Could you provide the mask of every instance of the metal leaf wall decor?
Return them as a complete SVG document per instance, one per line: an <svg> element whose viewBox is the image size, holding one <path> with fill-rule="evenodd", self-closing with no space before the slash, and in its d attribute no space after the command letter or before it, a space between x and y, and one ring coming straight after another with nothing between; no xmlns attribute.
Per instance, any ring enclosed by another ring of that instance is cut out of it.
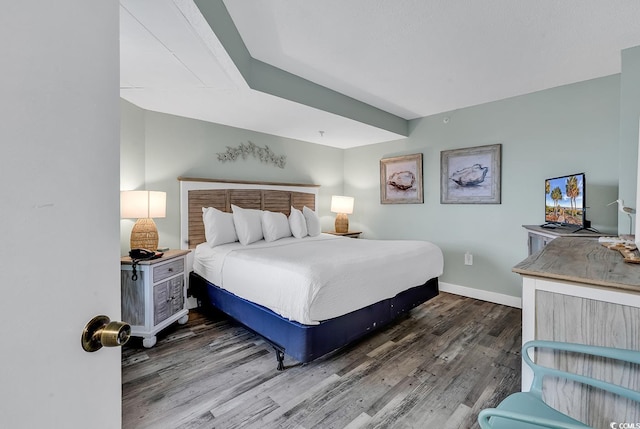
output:
<svg viewBox="0 0 640 429"><path fill-rule="evenodd" d="M286 155L277 156L266 144L264 147L259 147L249 140L247 144L242 143L236 147L227 146L226 152L217 153L218 160L222 162L231 161L235 161L241 157L242 159L246 160L249 155L260 160L261 162L274 165L280 168L284 168L286 164Z"/></svg>

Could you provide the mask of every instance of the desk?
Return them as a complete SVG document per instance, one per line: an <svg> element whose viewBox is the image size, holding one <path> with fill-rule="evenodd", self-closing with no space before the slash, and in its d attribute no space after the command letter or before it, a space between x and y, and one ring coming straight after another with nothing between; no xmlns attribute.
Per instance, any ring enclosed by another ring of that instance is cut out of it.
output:
<svg viewBox="0 0 640 429"><path fill-rule="evenodd" d="M546 246L552 240L559 237L583 237L596 238L608 235L608 234L597 233L590 230L585 229L577 231L576 227L566 226L560 226L553 228L545 228L538 225L523 225L528 234L528 256L536 253Z"/></svg>
<svg viewBox="0 0 640 429"><path fill-rule="evenodd" d="M522 275L523 283L522 298L523 342L535 339L562 341L640 350L640 264L626 264L618 251L610 250L599 244L597 240L583 237L559 237L550 242L538 253L532 255L514 267L513 271ZM545 387L545 400L555 408L563 410L574 417L595 427L608 427L611 422L640 422L640 406L621 401L612 395L599 396L582 390L578 385L562 386L551 380L550 387ZM590 375L599 378L617 377L628 382L631 389L640 390L640 372L639 368L605 362L598 362L590 367ZM584 362L574 357L553 355L547 352L537 352L535 361L549 366L570 367L583 366ZM528 390L532 376L528 367L523 365L522 380L523 390Z"/></svg>

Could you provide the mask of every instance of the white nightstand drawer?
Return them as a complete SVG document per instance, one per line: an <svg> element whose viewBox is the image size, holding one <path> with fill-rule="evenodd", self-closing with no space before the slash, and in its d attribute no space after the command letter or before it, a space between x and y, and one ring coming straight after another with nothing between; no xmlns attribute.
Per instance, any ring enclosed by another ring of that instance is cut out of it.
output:
<svg viewBox="0 0 640 429"><path fill-rule="evenodd" d="M170 277L183 272L184 270L184 259L180 258L180 259L175 260L168 263L153 267L153 283L156 283Z"/></svg>

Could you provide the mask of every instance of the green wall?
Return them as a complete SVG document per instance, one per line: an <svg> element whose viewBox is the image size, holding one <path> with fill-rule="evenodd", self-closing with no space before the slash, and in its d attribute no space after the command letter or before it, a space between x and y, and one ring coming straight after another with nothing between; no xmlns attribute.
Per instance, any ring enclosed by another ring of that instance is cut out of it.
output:
<svg viewBox="0 0 640 429"><path fill-rule="evenodd" d="M321 184L319 210L325 230L332 229L333 215L329 210L331 194L355 196L355 211L350 217L351 229L363 230L365 238L430 240L440 246L445 254L445 271L441 282L516 297L520 297L521 279L511 272L511 267L526 257L527 236L521 225L543 223L544 178L585 171L587 184L588 217L600 231L615 234L617 230L617 213L614 206L606 206L618 196L620 153L618 143L621 126L621 76L615 75L410 121L410 137L396 141L345 150L337 149L221 125L142 110L122 101L122 189L166 190L168 199L167 218L157 220L161 246L179 247L179 176ZM502 143L502 205L440 205L440 151L495 143ZM381 158L423 152L425 204L381 205L379 197L379 162ZM261 146L268 145L275 153L287 155L287 166L282 169L252 159L221 163L215 154L249 141ZM128 237L133 221L122 220L122 254L128 252ZM463 255L468 251L474 255L474 265L465 267ZM628 142L624 153L638 151ZM144 175L144 186L139 183L141 170Z"/></svg>
<svg viewBox="0 0 640 429"><path fill-rule="evenodd" d="M354 213L350 218L352 227L363 230L368 238L395 238L429 240L440 246L445 254L445 270L441 282L520 297L521 279L511 272L511 267L527 256L527 236L521 225L526 224L541 224L544 219L544 179L579 172L586 172L588 217L600 231L616 233L617 227L616 207L605 205L618 197L618 170L619 93L620 77L615 75L411 121L411 137L402 140L345 150L345 194L356 198ZM440 151L485 145L502 143L502 205L440 204ZM379 162L381 158L423 152L424 204L394 205L381 205L379 195ZM474 255L473 266L464 266L464 254L468 251Z"/></svg>
<svg viewBox="0 0 640 429"><path fill-rule="evenodd" d="M314 184L321 185L319 193L319 210L324 230L332 228L333 218L329 210L331 195L343 193L343 150L212 123L143 110L123 101L122 121L128 125L122 127L123 158L130 156L139 157L143 153L142 162L126 160L129 167L144 171L144 186L134 180L138 177L123 167L121 172L122 190L139 189L160 190L167 192L167 217L162 219L155 219L159 233L161 247L180 248L179 176L192 177ZM263 148L266 144L276 155L287 155L286 167L282 169L273 165L262 163L256 158L241 159L231 162L219 162L216 154L225 151L227 146L234 147L249 141ZM121 220L121 250L124 255L129 251L129 236L134 220Z"/></svg>
<svg viewBox="0 0 640 429"><path fill-rule="evenodd" d="M145 111L122 99L120 101L121 118L120 137L120 152L121 186L123 190L133 190L144 189L145 183Z"/></svg>
<svg viewBox="0 0 640 429"><path fill-rule="evenodd" d="M620 88L620 138L619 165L620 183L619 196L628 207L636 207L637 167L639 131L640 103L640 46L622 50L622 70ZM619 213L619 233L628 234L629 219L627 215Z"/></svg>
<svg viewBox="0 0 640 429"><path fill-rule="evenodd" d="M120 190L145 190L145 111L120 98L120 112L121 116L120 137ZM130 233L135 221L130 219L120 219L120 232L121 254L126 255L129 250Z"/></svg>

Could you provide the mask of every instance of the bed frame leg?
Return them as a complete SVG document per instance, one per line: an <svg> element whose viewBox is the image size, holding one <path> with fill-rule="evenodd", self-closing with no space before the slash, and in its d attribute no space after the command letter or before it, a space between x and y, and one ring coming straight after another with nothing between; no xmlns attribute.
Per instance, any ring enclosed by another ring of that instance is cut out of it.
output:
<svg viewBox="0 0 640 429"><path fill-rule="evenodd" d="M274 347L274 349L276 353L276 358L278 363L277 365L277 369L278 371L282 371L285 369L284 364L284 352L278 348Z"/></svg>

